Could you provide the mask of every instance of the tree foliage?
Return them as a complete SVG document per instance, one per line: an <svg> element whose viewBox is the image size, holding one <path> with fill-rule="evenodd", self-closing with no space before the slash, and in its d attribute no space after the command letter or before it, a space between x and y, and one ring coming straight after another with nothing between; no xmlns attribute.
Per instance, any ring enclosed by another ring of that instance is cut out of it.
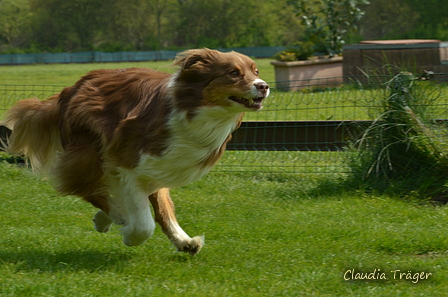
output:
<svg viewBox="0 0 448 297"><path fill-rule="evenodd" d="M448 40L448 16L446 13L448 10L448 1L442 0L428 0L424 1L418 0L397 0L393 1L385 0L372 0L370 4L364 7L366 13L364 17L360 22L361 32L365 39L391 39L420 38Z"/></svg>
<svg viewBox="0 0 448 297"><path fill-rule="evenodd" d="M3 43L9 44L18 38L23 31L26 24L26 20L29 16L30 12L26 0L0 0L0 44Z"/></svg>
<svg viewBox="0 0 448 297"><path fill-rule="evenodd" d="M297 10L297 15L301 20L306 30L305 32L312 41L318 45L331 57L342 51L342 47L345 42L345 35L351 31L356 31L358 23L364 14L364 10L361 10L360 5L370 3L366 0L300 0L291 2Z"/></svg>
<svg viewBox="0 0 448 297"><path fill-rule="evenodd" d="M288 44L298 39L302 27L284 0L272 0L261 3L257 0L88 0L23 0L17 5L11 0L0 0L0 8L8 5L8 10L1 11L12 18L0 20L0 51L21 47L39 51L72 51L95 50L111 51L124 50L150 50L208 46L209 47L233 47L277 45ZM15 18L12 9L15 6L24 11L18 14L25 15L25 11L32 11L25 27L32 28L27 32L14 22ZM16 30L15 34L7 33L5 23ZM26 40L26 44L18 44L19 39Z"/></svg>
<svg viewBox="0 0 448 297"><path fill-rule="evenodd" d="M297 8L293 2L304 2L287 0L94 0L0 0L0 52L43 52L99 50L104 51L174 49L197 47L234 47L291 45L300 40L307 41L311 36L304 33L306 28L296 14ZM424 3L419 0L371 0L371 4L360 7L367 12L360 24L360 32L367 38L431 38L448 39L448 23L445 11L448 11L448 2L440 0L428 0ZM339 14L340 26L333 26L331 30L343 30L337 32L341 37L348 26L353 27L355 20L352 15L345 16L343 20ZM334 13L341 13L337 3L359 3L359 0L321 0L328 4L328 9L333 8ZM316 7L315 1L307 1L307 7L315 9L323 6ZM327 38L326 45L338 44L339 40ZM307 19L316 23L323 19Z"/></svg>

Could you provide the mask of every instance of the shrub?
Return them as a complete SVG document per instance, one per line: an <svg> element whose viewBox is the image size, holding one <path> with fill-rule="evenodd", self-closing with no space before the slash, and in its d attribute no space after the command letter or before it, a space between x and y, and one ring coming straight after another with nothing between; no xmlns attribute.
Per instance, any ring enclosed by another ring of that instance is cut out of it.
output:
<svg viewBox="0 0 448 297"><path fill-rule="evenodd" d="M440 135L446 133L445 128L436 125L429 120L427 114L428 108L437 98L424 91L423 82L417 82L417 78L408 72L401 72L390 80L387 84L387 96L380 101L381 115L376 118L357 143L357 148L359 152L359 161L354 167L354 179L361 179L367 187L382 191L387 191L400 194L416 193L418 196L447 201L445 184L448 180L448 146Z"/></svg>
<svg viewBox="0 0 448 297"><path fill-rule="evenodd" d="M300 0L298 1L288 1L295 6L297 13L306 29L305 33L325 50L326 54L332 57L342 51L342 47L345 42L344 39L348 33L357 31L357 22L363 17L364 13L359 6L370 3L366 0L316 0L312 1L306 0Z"/></svg>
<svg viewBox="0 0 448 297"><path fill-rule="evenodd" d="M277 54L273 57L277 60L282 61L289 61L306 60L313 55L314 51L313 44L310 42L297 42L285 50Z"/></svg>

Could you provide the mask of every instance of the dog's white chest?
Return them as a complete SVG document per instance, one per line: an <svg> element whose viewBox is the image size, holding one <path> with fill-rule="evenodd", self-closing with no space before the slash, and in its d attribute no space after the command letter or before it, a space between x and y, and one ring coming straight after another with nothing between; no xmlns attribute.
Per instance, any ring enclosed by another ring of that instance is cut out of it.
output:
<svg viewBox="0 0 448 297"><path fill-rule="evenodd" d="M214 162L210 163L206 161L220 149L229 135L236 127L240 114L222 114L221 108L208 108L200 112L191 120L187 120L186 114L178 114L173 116L169 123L171 134L168 147L161 156L155 156L148 154L143 154L136 169L141 174L149 178L151 183L155 183L162 187L177 187L186 185L200 178L212 169Z"/></svg>

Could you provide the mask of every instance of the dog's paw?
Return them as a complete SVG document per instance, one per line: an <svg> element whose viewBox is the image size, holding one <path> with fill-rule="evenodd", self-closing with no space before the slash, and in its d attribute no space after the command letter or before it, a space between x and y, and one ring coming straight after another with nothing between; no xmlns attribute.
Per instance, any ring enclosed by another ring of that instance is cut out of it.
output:
<svg viewBox="0 0 448 297"><path fill-rule="evenodd" d="M178 245L178 251L181 252L185 252L191 254L189 255L194 255L200 252L200 251L204 245L204 236L197 236L193 238L192 238L187 241L183 242L179 247Z"/></svg>
<svg viewBox="0 0 448 297"><path fill-rule="evenodd" d="M95 214L95 215L93 219L94 225L96 230L101 233L107 233L110 229L111 226L113 222L107 214L101 210Z"/></svg>

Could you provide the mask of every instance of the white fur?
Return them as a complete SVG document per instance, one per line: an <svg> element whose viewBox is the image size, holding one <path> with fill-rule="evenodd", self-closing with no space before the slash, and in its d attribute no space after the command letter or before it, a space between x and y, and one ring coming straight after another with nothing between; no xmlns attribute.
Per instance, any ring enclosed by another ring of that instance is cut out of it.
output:
<svg viewBox="0 0 448 297"><path fill-rule="evenodd" d="M178 79L180 72L176 72L170 77L167 84L168 96L170 97L174 97L174 92L176 88L176 83Z"/></svg>
<svg viewBox="0 0 448 297"><path fill-rule="evenodd" d="M258 91L255 86L258 83L265 83L265 81L261 79L257 78L259 79L254 80L254 83L253 83L256 95L258 92ZM268 97L270 93L270 88L268 88L266 93L265 97Z"/></svg>
<svg viewBox="0 0 448 297"><path fill-rule="evenodd" d="M113 222L110 218L104 211L100 210L95 214L93 221L94 221L95 228L98 232L103 233L107 233L110 229L111 226Z"/></svg>
<svg viewBox="0 0 448 297"><path fill-rule="evenodd" d="M170 188L184 186L200 178L211 170L213 163L205 167L202 163L221 147L227 138L235 129L244 107L236 103L232 108L219 106L199 108L190 120L186 111L174 110L169 118L168 126L171 134L168 147L159 157L142 152L138 166L131 170L120 167L116 168L107 176L111 197L111 210L109 214L110 218L114 223L122 225L123 240L125 244L131 246L141 244L153 235L155 224L150 211L148 196L162 188ZM190 238L175 220L169 222L171 240L178 250L183 250L185 246L194 245L202 246L204 241L203 237ZM99 212L95 217L95 223L99 231L107 232L110 221ZM251 94L252 98L258 96L257 83L265 81L257 78L253 83ZM169 86L173 86L177 75L170 80Z"/></svg>
<svg viewBox="0 0 448 297"><path fill-rule="evenodd" d="M165 187L178 187L186 185L200 178L211 170L212 166L203 167L199 164L209 157L213 152L221 147L228 136L236 127L239 113L231 113L223 107L216 106L214 107L203 107L199 109L197 115L190 120L187 117L187 112L182 112L174 111L168 123L172 134L169 146L162 156L155 156L147 154L142 155L138 166L134 169L139 175L148 177L153 184L160 188Z"/></svg>
<svg viewBox="0 0 448 297"><path fill-rule="evenodd" d="M108 177L111 194L111 211L109 215L114 222L123 226L122 230L124 243L129 246L141 244L153 235L155 224L150 211L148 196L162 188L170 188L184 186L200 178L211 170L213 164L204 167L201 163L222 146L227 138L235 129L243 107L236 103L233 108L217 106L199 108L192 119L187 118L187 112L174 110L170 116L168 124L171 135L168 147L159 157L145 153L141 154L138 166L131 170L118 167ZM182 250L186 246L193 244L202 246L204 241L203 237L190 238L179 225L176 221L169 221L171 240L178 250ZM95 223L100 232L107 232L109 221L99 213L94 217L100 221ZM251 93L252 98L258 96L256 84L264 81L260 79L255 79ZM172 86L176 78L174 75L168 84Z"/></svg>
<svg viewBox="0 0 448 297"><path fill-rule="evenodd" d="M162 188L178 187L186 185L200 178L211 170L212 165L204 167L200 163L209 157L211 153L222 146L227 137L236 127L239 113L231 113L225 108L217 106L200 108L196 116L189 120L186 113L174 111L168 123L172 134L169 147L161 156L155 156L148 154L142 154L138 166L131 170L120 167L114 169L114 171L108 174L107 179L111 196L111 210L109 214L114 223L122 225L123 240L125 244L131 246L141 244L153 235L155 224L150 211L148 196ZM171 222L171 228L173 232L173 243L178 247L190 243L192 239L184 232L177 222ZM107 229L103 226L108 221L103 218L97 225L100 230ZM198 237L197 241L201 241Z"/></svg>
<svg viewBox="0 0 448 297"><path fill-rule="evenodd" d="M133 170L126 169L121 167L116 167L113 173L109 173L107 178L109 189L111 196L109 200L111 209L109 215L113 222L122 226L123 241L126 245L131 246L140 245L150 238L154 232L155 228L155 223L151 213L148 196L158 189L149 189L144 179Z"/></svg>

